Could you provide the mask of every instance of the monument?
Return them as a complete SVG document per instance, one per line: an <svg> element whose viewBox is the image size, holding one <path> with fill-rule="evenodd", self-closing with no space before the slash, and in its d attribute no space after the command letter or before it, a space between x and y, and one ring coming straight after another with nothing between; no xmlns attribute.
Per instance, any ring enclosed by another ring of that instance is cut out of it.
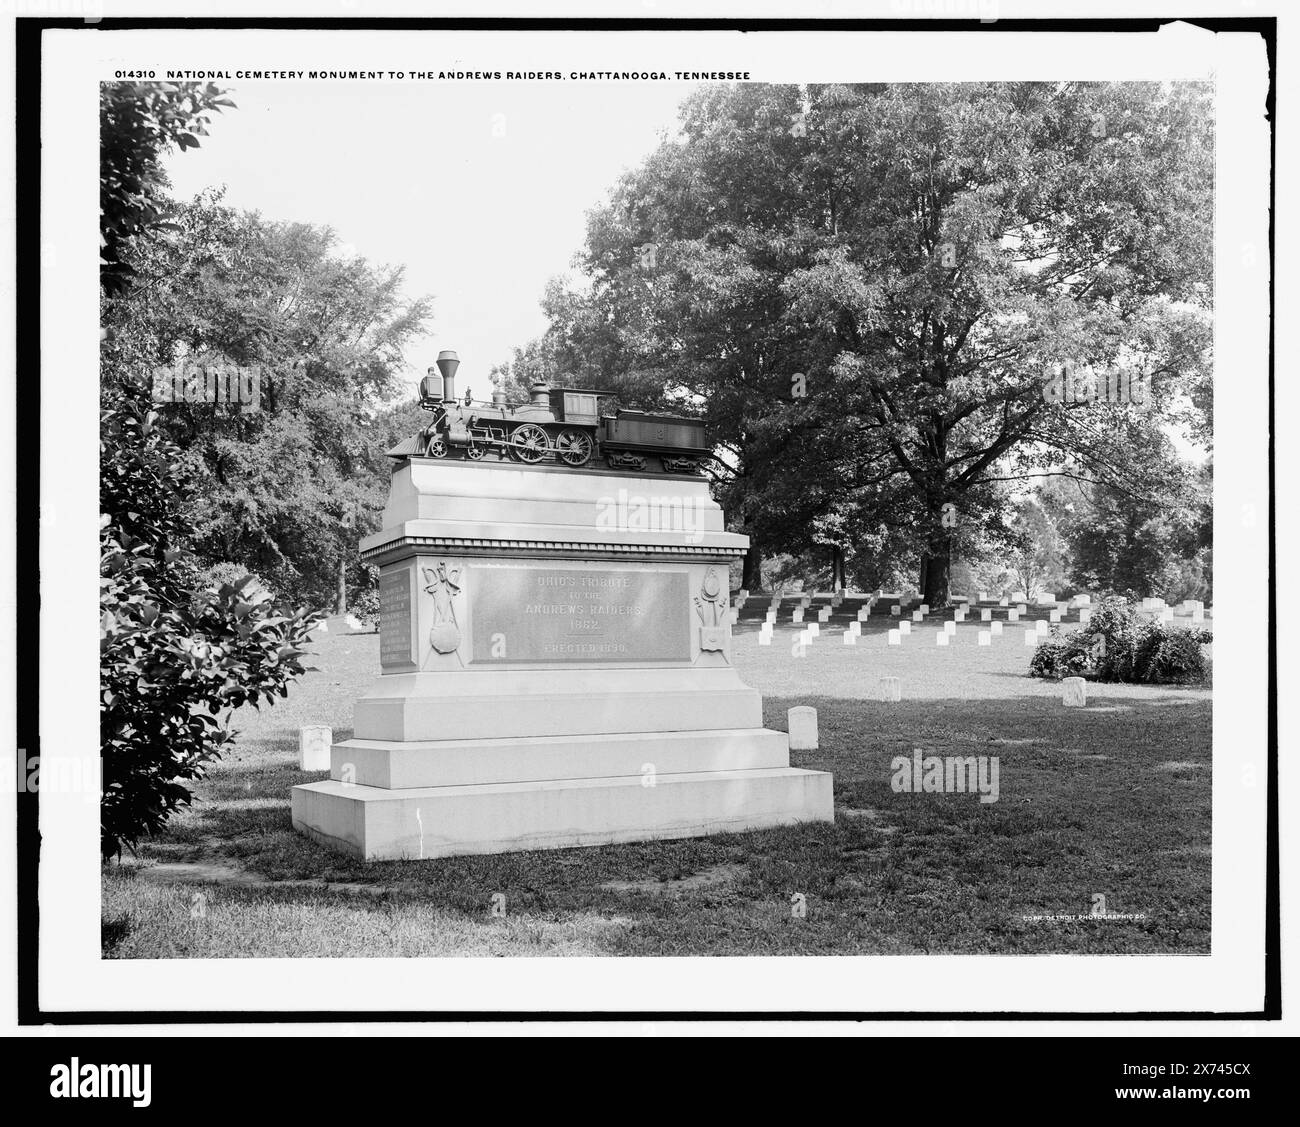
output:
<svg viewBox="0 0 1300 1127"><path fill-rule="evenodd" d="M653 457L631 445L609 453L602 469L560 459L516 459L508 431L497 457L415 453L436 448L428 437L399 448L381 531L361 541L362 559L380 568L380 672L373 687L355 703L354 737L331 747L330 779L292 789L293 827L328 846L365 859L412 859L697 836L833 819L831 774L791 768L787 734L762 728L761 696L742 682L732 662L727 569L748 547L747 537L728 532L706 481L673 456L662 457L663 472L648 472ZM634 419L602 416L596 436L656 427L652 417L630 412ZM444 356L442 404L457 403L453 385Z"/></svg>

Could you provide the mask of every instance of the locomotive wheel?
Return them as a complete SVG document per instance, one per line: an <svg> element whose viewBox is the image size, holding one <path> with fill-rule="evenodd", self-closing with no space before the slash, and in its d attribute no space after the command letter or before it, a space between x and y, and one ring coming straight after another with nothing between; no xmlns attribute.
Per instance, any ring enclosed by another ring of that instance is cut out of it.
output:
<svg viewBox="0 0 1300 1127"><path fill-rule="evenodd" d="M539 463L550 450L549 439L544 429L536 424L528 423L519 427L511 434L510 454L517 460L531 464Z"/></svg>
<svg viewBox="0 0 1300 1127"><path fill-rule="evenodd" d="M446 458L448 451L448 446L446 440L441 437L434 436L430 441L427 450L427 455L436 458Z"/></svg>
<svg viewBox="0 0 1300 1127"><path fill-rule="evenodd" d="M480 460L484 455L485 451L482 446L472 445L467 448L466 455L471 460Z"/></svg>
<svg viewBox="0 0 1300 1127"><path fill-rule="evenodd" d="M586 464L591 458L594 446L591 436L581 431L569 429L559 433L556 442L556 450L562 460L569 466L580 467Z"/></svg>

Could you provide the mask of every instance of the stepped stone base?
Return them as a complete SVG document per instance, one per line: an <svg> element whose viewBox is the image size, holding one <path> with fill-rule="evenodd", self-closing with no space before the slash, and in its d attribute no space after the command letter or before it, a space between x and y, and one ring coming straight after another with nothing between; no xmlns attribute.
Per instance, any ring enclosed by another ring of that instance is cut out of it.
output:
<svg viewBox="0 0 1300 1127"><path fill-rule="evenodd" d="M753 830L808 821L833 821L831 775L788 767L753 769L393 789L329 781L295 787L292 796L293 827L327 846L366 860L437 858L456 855L589 846Z"/></svg>

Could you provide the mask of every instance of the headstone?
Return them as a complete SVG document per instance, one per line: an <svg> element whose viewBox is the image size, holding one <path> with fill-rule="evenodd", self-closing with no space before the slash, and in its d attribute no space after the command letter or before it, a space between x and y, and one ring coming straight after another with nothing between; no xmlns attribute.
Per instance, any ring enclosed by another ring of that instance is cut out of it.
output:
<svg viewBox="0 0 1300 1127"><path fill-rule="evenodd" d="M948 621L943 624L943 633L948 636L956 635L956 622L952 621Z"/></svg>
<svg viewBox="0 0 1300 1127"><path fill-rule="evenodd" d="M979 591L977 595L977 602L982 603L988 600L988 591Z"/></svg>
<svg viewBox="0 0 1300 1127"><path fill-rule="evenodd" d="M802 607L798 607L793 611L792 620L795 623L802 623L804 619L804 611Z"/></svg>
<svg viewBox="0 0 1300 1127"><path fill-rule="evenodd" d="M299 764L302 771L329 771L331 767L332 728L318 725L300 727Z"/></svg>
<svg viewBox="0 0 1300 1127"><path fill-rule="evenodd" d="M798 706L789 709L787 715L790 750L816 750L818 746L818 733L817 712L815 708L808 706Z"/></svg>
<svg viewBox="0 0 1300 1127"><path fill-rule="evenodd" d="M911 631L911 622L904 620L899 623L899 631L901 635L908 635Z"/></svg>
<svg viewBox="0 0 1300 1127"><path fill-rule="evenodd" d="M879 699L886 702L901 702L901 679L894 676L882 676L879 681Z"/></svg>
<svg viewBox="0 0 1300 1127"><path fill-rule="evenodd" d="M1010 597L1012 602L1014 602L1018 604L1024 602L1028 597L1026 591L1014 591Z"/></svg>
<svg viewBox="0 0 1300 1127"><path fill-rule="evenodd" d="M1024 601L1018 603L1017 608L1018 613L1023 616L1028 613L1028 606Z"/></svg>
<svg viewBox="0 0 1300 1127"><path fill-rule="evenodd" d="M1024 645L1030 647L1035 647L1038 643L1038 635L1035 629L1031 628L1027 628L1024 633Z"/></svg>
<svg viewBox="0 0 1300 1127"><path fill-rule="evenodd" d="M901 634L900 629L889 629L887 636L887 644L891 646L901 645Z"/></svg>
<svg viewBox="0 0 1300 1127"><path fill-rule="evenodd" d="M901 615L901 608L899 604L895 604L890 607L890 616L897 617Z"/></svg>
<svg viewBox="0 0 1300 1127"><path fill-rule="evenodd" d="M766 612L765 621L768 623L775 623L777 619L777 610L769 610Z"/></svg>
<svg viewBox="0 0 1300 1127"><path fill-rule="evenodd" d="M818 614L818 621L825 624L830 618L832 613L830 608L822 608Z"/></svg>
<svg viewBox="0 0 1300 1127"><path fill-rule="evenodd" d="M870 613L870 607L859 608L857 615L857 621L860 623L868 620Z"/></svg>
<svg viewBox="0 0 1300 1127"><path fill-rule="evenodd" d="M861 621L854 621L849 624L848 632L856 636L861 636L861 629L862 625Z"/></svg>
<svg viewBox="0 0 1300 1127"><path fill-rule="evenodd" d="M1008 621L1014 623L1019 621L1020 613L1019 608L1008 608Z"/></svg>
<svg viewBox="0 0 1300 1127"><path fill-rule="evenodd" d="M1204 622L1204 610L1200 606L1192 609L1191 621L1195 624L1199 624Z"/></svg>
<svg viewBox="0 0 1300 1127"><path fill-rule="evenodd" d="M1092 612L1091 608L1087 607L1082 607L1079 611L1079 621L1081 625L1087 624L1090 620Z"/></svg>
<svg viewBox="0 0 1300 1127"><path fill-rule="evenodd" d="M741 604L749 598L749 591L746 589L741 589L738 593L738 600Z"/></svg>
<svg viewBox="0 0 1300 1127"><path fill-rule="evenodd" d="M965 622L966 612L964 609L959 609L954 612L954 620L957 622Z"/></svg>
<svg viewBox="0 0 1300 1127"><path fill-rule="evenodd" d="M1039 619L1034 626L1039 637L1046 637L1049 633L1049 625L1047 621Z"/></svg>
<svg viewBox="0 0 1300 1127"><path fill-rule="evenodd" d="M1076 606L1088 606L1091 602L1090 595L1085 593L1075 594L1073 601Z"/></svg>
<svg viewBox="0 0 1300 1127"><path fill-rule="evenodd" d="M1061 610L1057 609L1054 609L1049 612L1049 622L1055 624L1059 624L1062 620Z"/></svg>
<svg viewBox="0 0 1300 1127"><path fill-rule="evenodd" d="M848 629L843 635L843 644L848 645L856 645L858 635Z"/></svg>
<svg viewBox="0 0 1300 1127"><path fill-rule="evenodd" d="M1064 693L1063 700L1064 705L1074 707L1081 707L1086 706L1087 693L1086 689L1087 683L1083 677L1074 676L1065 678L1063 682Z"/></svg>
<svg viewBox="0 0 1300 1127"><path fill-rule="evenodd" d="M991 646L991 632L987 630L979 630L977 638L979 646Z"/></svg>
<svg viewBox="0 0 1300 1127"><path fill-rule="evenodd" d="M1009 600L1006 596L999 599L999 607L1009 607Z"/></svg>
<svg viewBox="0 0 1300 1127"><path fill-rule="evenodd" d="M818 637L820 630L820 625L816 622L805 623L805 632L811 637Z"/></svg>
<svg viewBox="0 0 1300 1127"><path fill-rule="evenodd" d="M923 616L928 615L930 608L928 604L922 603L919 608L919 613Z"/></svg>
<svg viewBox="0 0 1300 1127"><path fill-rule="evenodd" d="M990 631L993 636L1001 636L1003 632L1003 623L999 621L993 621L990 625Z"/></svg>
<svg viewBox="0 0 1300 1127"><path fill-rule="evenodd" d="M987 622L991 621L992 615L992 610L989 608L983 608L980 613L981 617L981 621Z"/></svg>
<svg viewBox="0 0 1300 1127"><path fill-rule="evenodd" d="M1055 605L1056 601L1055 593L1041 593L1038 597L1037 602L1039 606Z"/></svg>
<svg viewBox="0 0 1300 1127"><path fill-rule="evenodd" d="M918 623L922 622L924 618L924 613L920 610L913 612L912 621Z"/></svg>

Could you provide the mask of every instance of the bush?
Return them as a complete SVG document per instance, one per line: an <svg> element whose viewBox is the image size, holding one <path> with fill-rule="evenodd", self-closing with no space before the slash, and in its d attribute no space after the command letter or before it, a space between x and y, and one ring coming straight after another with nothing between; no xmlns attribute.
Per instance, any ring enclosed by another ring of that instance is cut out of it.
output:
<svg viewBox="0 0 1300 1127"><path fill-rule="evenodd" d="M254 577L207 588L188 551L180 514L188 483L179 467L179 451L158 432L152 413L126 395L101 415L101 584L100 588L102 809L100 850L106 859L162 828L174 811L192 801L187 782L201 777L234 735L228 727L233 708L286 695L288 683L302 674L301 649L317 616L305 610L285 611L257 589Z"/></svg>
<svg viewBox="0 0 1300 1127"><path fill-rule="evenodd" d="M1090 668L1090 657L1086 645L1079 640L1079 631L1064 636L1057 631L1038 644L1032 657L1029 671L1031 676L1049 679L1061 679L1065 677L1087 675Z"/></svg>
<svg viewBox="0 0 1300 1127"><path fill-rule="evenodd" d="M351 612L368 627L372 629L378 629L380 609L378 586L379 569L371 565L363 565L367 585L357 592L351 603Z"/></svg>
<svg viewBox="0 0 1300 1127"><path fill-rule="evenodd" d="M1110 683L1200 683L1208 677L1209 667L1201 647L1212 641L1212 632L1202 627L1180 627L1147 619L1124 600L1112 598L1096 606L1088 624L1066 635L1054 626L1048 638L1038 645L1030 663L1029 675L1049 679L1079 676Z"/></svg>

